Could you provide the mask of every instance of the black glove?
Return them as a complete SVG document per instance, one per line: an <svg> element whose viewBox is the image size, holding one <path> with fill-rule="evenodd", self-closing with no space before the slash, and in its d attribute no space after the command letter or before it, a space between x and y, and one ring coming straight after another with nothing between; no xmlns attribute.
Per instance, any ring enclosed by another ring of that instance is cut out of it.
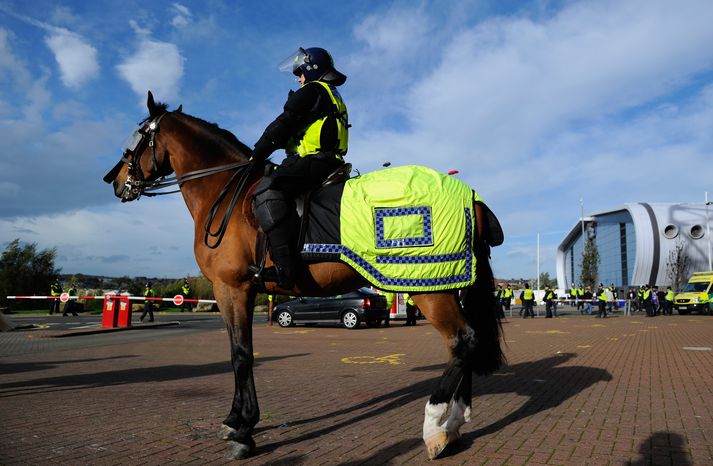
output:
<svg viewBox="0 0 713 466"><path fill-rule="evenodd" d="M262 161L269 157L275 149L274 146L270 140L262 136L255 145L252 156L254 160Z"/></svg>

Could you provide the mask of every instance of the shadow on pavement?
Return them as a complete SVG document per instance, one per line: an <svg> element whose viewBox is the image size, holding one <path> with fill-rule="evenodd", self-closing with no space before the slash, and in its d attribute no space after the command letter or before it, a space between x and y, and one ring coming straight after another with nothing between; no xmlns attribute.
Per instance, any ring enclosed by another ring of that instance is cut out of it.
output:
<svg viewBox="0 0 713 466"><path fill-rule="evenodd" d="M0 375L28 372L51 369L66 364L74 364L78 363L102 361L117 359L131 358L137 356L129 355L124 355L122 356L114 356L103 358L96 358L73 360L67 360L45 361L34 362L12 363L0 365Z"/></svg>
<svg viewBox="0 0 713 466"><path fill-rule="evenodd" d="M673 464L677 466L690 466L694 463L687 449L685 440L680 434L669 432L655 432L645 441L640 444L639 449L640 457L634 461L625 463L629 466L643 466L655 464Z"/></svg>
<svg viewBox="0 0 713 466"><path fill-rule="evenodd" d="M156 367L138 368L82 374L75 374L44 378L0 384L0 397L7 397L21 395L25 393L44 393L82 388L94 388L118 385L149 382L158 382L228 373L232 373L232 368L229 361L200 365L186 365L178 364ZM304 353L276 357L260 358L255 359L255 368L263 363L275 360L305 356L310 353Z"/></svg>
<svg viewBox="0 0 713 466"><path fill-rule="evenodd" d="M529 397L527 401L514 412L485 427L463 435L458 443L448 448L443 456L448 456L470 448L474 440L484 435L495 432L509 424L556 406L585 389L598 382L612 380L611 374L603 369L580 366L556 367L576 356L573 352L535 361L509 366L494 376L474 378L473 397L503 393L514 393ZM288 422L289 427L316 422L346 415L368 408L373 405L385 404L362 413L351 416L323 428L293 438L258 446L258 453L285 445L309 440L361 421L390 411L411 402L415 399L429 396L440 377L434 377L377 397L350 407L311 418ZM404 444L413 445L403 441L387 447L377 453L383 464L388 464L387 459L405 453ZM414 368L413 371L437 370L446 365ZM256 433L280 427L270 426L256 429ZM420 439L416 444L420 446Z"/></svg>

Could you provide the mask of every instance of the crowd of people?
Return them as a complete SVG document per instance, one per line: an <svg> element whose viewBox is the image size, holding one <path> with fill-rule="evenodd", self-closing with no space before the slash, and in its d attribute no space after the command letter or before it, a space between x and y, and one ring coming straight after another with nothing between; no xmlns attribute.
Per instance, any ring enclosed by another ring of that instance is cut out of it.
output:
<svg viewBox="0 0 713 466"><path fill-rule="evenodd" d="M646 285L630 288L625 292L616 288L613 283L607 288L601 282L594 291L590 288L583 285L573 286L568 290L567 296L559 298L556 290L546 284L541 302L545 305L545 318L558 317L557 309L558 305L567 304L575 307L583 315L594 315L598 318L605 318L615 310L620 308L620 304L623 300L625 314L644 312L647 316L668 315L673 315L674 292L670 286L666 288ZM522 304L518 314L523 318L535 317L533 309L537 303L534 290L531 289L529 283L525 283L518 296ZM497 285L496 294L499 304L501 317L505 315L505 311L510 311L514 292L510 284Z"/></svg>

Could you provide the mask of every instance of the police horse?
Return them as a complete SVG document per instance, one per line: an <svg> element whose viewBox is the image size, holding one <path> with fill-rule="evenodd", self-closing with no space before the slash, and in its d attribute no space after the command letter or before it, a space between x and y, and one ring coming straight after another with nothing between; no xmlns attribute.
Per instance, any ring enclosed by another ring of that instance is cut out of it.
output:
<svg viewBox="0 0 713 466"><path fill-rule="evenodd" d="M247 270L250 264L271 265L269 257L264 254L252 207L251 191L264 175L267 162L250 161L251 150L227 130L182 112L180 108L169 112L166 104L156 102L149 91L147 103L149 115L132 135L119 162L103 179L113 184L115 195L123 202L166 192L166 186L177 185L195 223L194 254L202 273L212 282L215 297L228 331L236 387L231 408L217 435L229 444L228 456L237 459L248 457L254 450L253 430L260 418L253 373L254 361L252 335L253 309L257 291L298 296L329 296L348 292L371 283L345 262L325 261L308 263L292 289L278 289L275 284L256 282L256 277ZM472 244L475 278L465 289L415 293L413 299L427 319L440 334L451 355L447 366L426 404L423 428L423 437L429 459L437 458L449 443L459 439L459 428L471 418L472 374L486 375L496 371L505 360L500 345L501 328L494 294L493 277L489 261L489 246L502 243L502 233L496 219L481 201L473 201Z"/></svg>

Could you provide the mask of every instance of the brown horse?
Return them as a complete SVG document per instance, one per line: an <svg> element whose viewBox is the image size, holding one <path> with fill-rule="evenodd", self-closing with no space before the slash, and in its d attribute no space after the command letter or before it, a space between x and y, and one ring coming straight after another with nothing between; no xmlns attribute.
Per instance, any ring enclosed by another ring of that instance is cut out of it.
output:
<svg viewBox="0 0 713 466"><path fill-rule="evenodd" d="M215 297L228 330L235 381L235 392L231 409L219 431L220 438L229 442L229 455L235 458L247 458L254 450L253 430L260 417L253 376L253 357L252 326L254 299L261 288L254 284L247 265L260 263L256 246L258 234L251 208L250 190L263 176L265 164L250 161L251 150L227 131L177 110L169 112L165 104L156 104L149 91L148 104L149 115L134 134L120 162L103 178L113 185L115 194L123 203L176 183L195 222L194 254L202 273L212 282ZM476 226L474 245L477 263L475 284L459 296L458 291L415 294L413 299L429 321L442 336L450 352L450 361L425 407L423 436L429 458L436 458L449 443L459 438L459 428L469 419L472 393L472 373L483 375L491 373L499 368L503 360L500 344L500 326L489 259L489 244L499 244L497 239L488 238L488 209L483 205L475 202ZM369 283L346 263L309 263L304 275L297 279L294 289L279 289L269 283L264 287L266 292L299 296L327 296L348 292ZM165 177L175 172L175 178ZM220 224L216 231L214 223Z"/></svg>

